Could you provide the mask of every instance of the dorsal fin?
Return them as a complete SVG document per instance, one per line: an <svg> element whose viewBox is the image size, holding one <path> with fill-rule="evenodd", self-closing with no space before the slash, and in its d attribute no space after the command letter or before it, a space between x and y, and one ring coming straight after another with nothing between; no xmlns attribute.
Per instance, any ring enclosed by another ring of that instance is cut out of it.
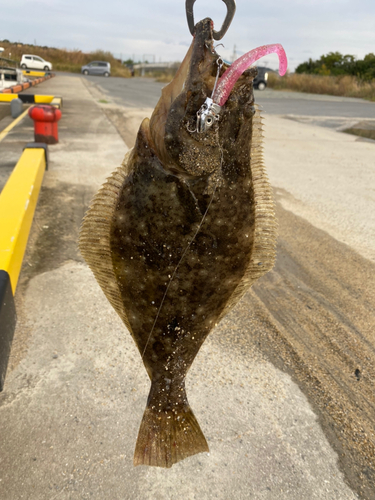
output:
<svg viewBox="0 0 375 500"><path fill-rule="evenodd" d="M127 153L121 166L115 170L103 185L93 199L89 209L84 217L80 232L79 243L79 248L82 255L92 271L95 277L107 298L122 320L130 332L132 333L129 321L124 308L119 289L113 269L110 245L110 232L112 219L118 199L119 194L129 170L129 159L131 156L132 150Z"/></svg>
<svg viewBox="0 0 375 500"><path fill-rule="evenodd" d="M259 107L255 104L255 113L253 117L252 128L252 135L250 153L251 168L254 194L255 227L254 230L254 241L250 263L241 281L236 288L219 318L219 321L235 306L245 293L250 286L258 279L273 268L276 257L277 225L275 217L274 205L272 188L268 179L263 161L263 134L262 119Z"/></svg>

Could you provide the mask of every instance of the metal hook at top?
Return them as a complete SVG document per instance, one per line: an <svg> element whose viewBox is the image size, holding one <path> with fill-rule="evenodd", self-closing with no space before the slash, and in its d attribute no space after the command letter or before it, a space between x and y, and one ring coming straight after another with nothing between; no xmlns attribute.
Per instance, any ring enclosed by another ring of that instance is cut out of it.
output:
<svg viewBox="0 0 375 500"><path fill-rule="evenodd" d="M227 13L220 31L213 30L213 38L216 40L221 40L225 34L229 27L231 23L235 13L236 7L235 0L221 0L226 4L227 8ZM194 21L193 6L196 0L186 0L186 12L189 29L193 36L195 31L194 29L195 25Z"/></svg>

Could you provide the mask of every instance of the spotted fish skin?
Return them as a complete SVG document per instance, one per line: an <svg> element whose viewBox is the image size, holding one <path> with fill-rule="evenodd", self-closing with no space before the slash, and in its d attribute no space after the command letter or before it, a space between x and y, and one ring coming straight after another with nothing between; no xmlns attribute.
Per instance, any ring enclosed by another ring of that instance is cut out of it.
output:
<svg viewBox="0 0 375 500"><path fill-rule="evenodd" d="M261 121L253 100L252 81L256 70L249 70L239 79L226 104L219 123L214 125L205 135L192 130L197 111L207 96L211 94L217 70L217 56L212 48L212 22L207 19L197 24L195 38L175 82L167 87L150 121L144 120L139 130L135 146L123 165L107 182L94 200L82 226L80 248L107 296L129 329L138 348L151 381L151 389L137 440L134 463L167 467L191 455L208 450L207 443L187 400L185 389L185 377L196 355L210 331L237 302L254 281L272 267L275 253L275 229L272 194L263 168L261 150ZM99 228L97 236L91 236L95 228Z"/></svg>

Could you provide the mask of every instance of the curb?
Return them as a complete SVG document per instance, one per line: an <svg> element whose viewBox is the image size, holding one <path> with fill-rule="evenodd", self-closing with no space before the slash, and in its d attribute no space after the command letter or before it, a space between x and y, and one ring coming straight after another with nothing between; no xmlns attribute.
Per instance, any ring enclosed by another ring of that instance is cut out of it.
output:
<svg viewBox="0 0 375 500"><path fill-rule="evenodd" d="M48 149L47 144L31 143L26 145L22 154L0 195L0 225L1 229L0 238L0 391L3 390L12 341L16 324L16 314L13 297L15 292L34 214L44 174L47 167L47 153Z"/></svg>
<svg viewBox="0 0 375 500"><path fill-rule="evenodd" d="M20 92L38 84L55 76L55 74L51 74L40 78L38 78L29 82L23 83L24 84L19 84L9 88L0 90L0 93L16 93L16 94Z"/></svg>
<svg viewBox="0 0 375 500"><path fill-rule="evenodd" d="M10 277L13 293L16 288L29 233L43 177L47 164L46 144L32 144L27 144L19 160L0 194L0 225L2 229L0 236L0 270L6 271Z"/></svg>

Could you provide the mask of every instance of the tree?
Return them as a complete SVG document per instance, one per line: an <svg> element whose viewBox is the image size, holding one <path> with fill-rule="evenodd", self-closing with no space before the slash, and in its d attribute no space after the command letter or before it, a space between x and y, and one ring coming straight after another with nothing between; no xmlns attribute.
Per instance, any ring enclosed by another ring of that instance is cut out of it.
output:
<svg viewBox="0 0 375 500"><path fill-rule="evenodd" d="M370 53L365 56L363 60L361 60L357 61L356 70L357 75L361 77L362 79L366 80L370 80L375 78L375 55L374 53Z"/></svg>
<svg viewBox="0 0 375 500"><path fill-rule="evenodd" d="M295 69L296 73L301 73L338 76L341 75L353 75L365 80L369 80L375 77L375 56L373 53L367 54L363 60L358 60L351 54L343 55L338 52L330 52L326 55L322 55L319 60L312 60L311 57L308 61L301 64Z"/></svg>

